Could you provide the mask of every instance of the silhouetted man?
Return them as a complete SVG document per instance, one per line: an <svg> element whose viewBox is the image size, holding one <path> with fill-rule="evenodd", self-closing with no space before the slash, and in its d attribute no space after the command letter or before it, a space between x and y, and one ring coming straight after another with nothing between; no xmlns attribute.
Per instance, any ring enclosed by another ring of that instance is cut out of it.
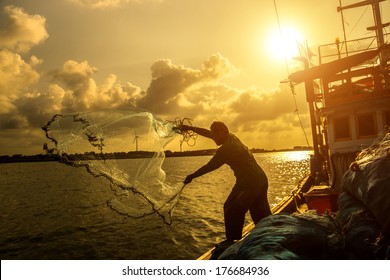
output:
<svg viewBox="0 0 390 280"><path fill-rule="evenodd" d="M213 139L215 143L219 146L216 153L208 163L186 177L183 183L188 184L195 178L201 176L218 168L227 163L233 171L236 178L236 182L232 190L224 204L224 212L225 228L227 243L234 243L235 240L241 239L246 212L249 210L252 219L255 224L265 217L271 214L267 196L268 182L267 176L258 164L250 151L236 136L230 133L226 125L222 122L215 122L211 124L210 130L202 128L184 125L180 129L184 131L190 130L205 137Z"/></svg>

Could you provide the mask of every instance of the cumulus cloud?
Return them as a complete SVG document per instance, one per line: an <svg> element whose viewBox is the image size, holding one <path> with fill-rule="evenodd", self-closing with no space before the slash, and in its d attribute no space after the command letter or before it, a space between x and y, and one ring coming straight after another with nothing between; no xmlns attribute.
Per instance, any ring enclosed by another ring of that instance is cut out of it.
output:
<svg viewBox="0 0 390 280"><path fill-rule="evenodd" d="M0 138L1 146L11 148L12 144L4 142L13 138L6 135L9 131L23 137L28 134L32 146L42 142L41 127L55 114L81 112L111 108L127 108L131 106L147 110L165 119L173 119L177 116L193 118L194 125L208 127L213 120L224 120L233 131L239 131L245 140L247 130L251 132L247 137L251 138L255 132L263 136L268 134L268 140L278 136L280 131L285 131L299 126L294 115L293 102L285 102L290 93L282 87L272 92L265 92L257 88L241 89L232 87L225 83L223 79L238 72L229 60L218 53L211 55L196 69L174 64L170 59L160 59L151 65L151 82L145 91L129 82L120 83L116 75L109 73L102 82L97 82L94 76L98 70L87 61L66 60L59 68L45 74L45 82L42 78L43 74L36 69L44 62L36 56L27 57L26 53L34 46L44 41L48 36L45 27L45 18L38 15L30 15L21 9L13 6L8 6L3 10L7 17L4 25L0 27L0 86ZM84 1L79 2L92 7L106 7L120 4L128 1Z"/></svg>
<svg viewBox="0 0 390 280"><path fill-rule="evenodd" d="M9 51L0 51L0 76L0 99L1 109L0 128L6 129L39 130L55 113L70 113L112 108L125 108L129 106L139 107L167 119L173 119L177 116L193 118L194 125L208 127L213 120L221 120L227 122L233 132L239 132L244 141L250 141L253 137L254 133L268 139L272 145L272 139L284 137L286 131L292 131L300 126L295 117L293 102L287 100L291 94L288 89L282 87L272 92L265 92L257 88L241 89L231 87L224 83L222 79L236 70L228 60L219 54L212 55L204 61L199 69L188 68L180 65L176 65L167 59L158 60L151 66L151 81L148 89L144 92L138 87L128 82L123 84L119 83L116 75L110 73L101 84L95 81L94 76L98 69L92 66L86 61L79 62L72 60L65 61L61 68L49 72L50 84L39 92L35 87L38 83L41 76L33 67L42 63L38 58L32 56L29 62L24 61L19 55ZM305 109L307 104L298 103Z"/></svg>
<svg viewBox="0 0 390 280"><path fill-rule="evenodd" d="M198 97L205 93L199 89L212 84L216 84L221 78L235 70L228 60L219 54L214 54L209 57L202 65L200 70L198 69L187 68L183 66L173 64L171 60L167 59L162 59L155 62L151 67L152 75L152 81L144 96L138 100L138 106L160 114L167 114L172 112L180 107L190 107L195 104L192 102Z"/></svg>
<svg viewBox="0 0 390 280"><path fill-rule="evenodd" d="M0 48L6 48L12 51L19 52L27 52L34 46L41 43L49 37L45 26L46 20L43 16L37 15L29 15L21 8L10 6L5 6L3 12L6 17L4 23L0 28Z"/></svg>
<svg viewBox="0 0 390 280"><path fill-rule="evenodd" d="M4 24L0 26L0 71L0 128L6 131L11 128L14 133L19 129L34 129L39 130L42 125L56 113L82 112L88 110L134 105L136 99L142 95L141 89L129 83L119 84L115 75L108 75L101 85L97 84L93 77L97 70L86 61L77 62L73 60L66 61L61 68L47 73L52 82L45 86L41 83L42 74L35 68L44 61L33 55L28 59L22 57L20 53L31 51L31 47L44 41L48 36L45 27L45 18L38 15L29 15L23 9L12 6L8 6L3 9L6 16Z"/></svg>
<svg viewBox="0 0 390 280"><path fill-rule="evenodd" d="M134 105L135 100L141 95L141 90L140 88L129 83L123 85L117 84L117 77L112 74L107 77L100 87L93 78L94 73L96 73L97 69L89 65L88 61L77 62L72 60L68 60L64 64L62 68L51 72L52 80L59 82L58 87L62 89L64 93L62 100L62 111L68 112L92 110L93 109L111 108L129 105Z"/></svg>
<svg viewBox="0 0 390 280"><path fill-rule="evenodd" d="M296 129L300 129L300 124L297 118L296 109L291 91L286 85L282 84L275 90L268 92L256 87L244 89L234 88L224 83L222 79L232 73L236 73L237 69L230 63L228 59L219 54L214 54L205 60L199 69L195 69L173 64L171 60L165 59L155 62L152 67L152 80L149 87L143 96L138 99L137 105L154 113L171 118L177 116L190 118L199 126L208 127L213 120L220 120L228 123L232 131L241 132L244 136L247 131L261 135L267 135L268 140L278 136L280 132L284 134L286 130L291 132ZM303 98L296 98L297 103L304 125L308 125L307 105Z"/></svg>
<svg viewBox="0 0 390 280"><path fill-rule="evenodd" d="M138 105L141 107L156 113L168 113L177 106L177 96L182 93L195 84L201 81L200 71L175 65L168 59L161 59L154 63L151 68L152 74L152 80L149 87L146 92L145 96L139 100Z"/></svg>
<svg viewBox="0 0 390 280"><path fill-rule="evenodd" d="M53 111L58 113L62 111L62 106L61 102L64 95L64 93L61 88L60 88L55 85L51 85L46 93L36 93L26 94L21 97L15 101L15 104L18 109L19 115L24 117L29 127L34 127L38 128L42 126L46 121L47 123L49 117L53 115Z"/></svg>
<svg viewBox="0 0 390 280"><path fill-rule="evenodd" d="M32 57L28 63L21 58L20 55L5 50L0 52L0 128L5 129L13 129L33 127L38 129L48 121L54 114L80 112L98 109L116 108L134 105L135 101L142 93L140 88L129 83L119 84L115 75L108 75L101 85L98 86L93 76L97 69L89 65L87 61L78 62L71 60L65 62L62 67L49 73L52 82L46 88L39 92L37 88L41 75L32 67L40 63L39 59Z"/></svg>
<svg viewBox="0 0 390 280"><path fill-rule="evenodd" d="M16 108L13 101L19 97L21 91L34 86L38 82L40 75L34 68L35 65L39 64L39 61L36 57L32 57L30 63L24 61L20 55L7 50L1 50L0 53L0 114L8 113Z"/></svg>
<svg viewBox="0 0 390 280"><path fill-rule="evenodd" d="M259 89L252 89L244 92L230 105L230 109L240 114L236 121L244 122L252 120L252 121L267 120L272 120L277 118L284 114L294 112L295 109L292 94L288 89L289 88L282 87L272 92L265 92ZM300 105L304 105L300 98Z"/></svg>
<svg viewBox="0 0 390 280"><path fill-rule="evenodd" d="M242 92L234 101L230 103L229 109L233 117L230 124L232 129L238 131L255 133L259 135L263 135L268 139L274 139L280 137L279 133L284 134L289 131L291 133L297 129L302 129L301 124L298 118L298 112L305 127L309 126L309 121L308 108L304 98L301 96L295 96L295 102L293 99L294 97L287 86L282 85L277 89L270 92L265 92L257 88L250 89Z"/></svg>
<svg viewBox="0 0 390 280"><path fill-rule="evenodd" d="M202 76L206 79L215 79L217 80L227 75L236 71L236 68L231 64L229 60L221 55L222 54L217 53L210 56L202 65Z"/></svg>

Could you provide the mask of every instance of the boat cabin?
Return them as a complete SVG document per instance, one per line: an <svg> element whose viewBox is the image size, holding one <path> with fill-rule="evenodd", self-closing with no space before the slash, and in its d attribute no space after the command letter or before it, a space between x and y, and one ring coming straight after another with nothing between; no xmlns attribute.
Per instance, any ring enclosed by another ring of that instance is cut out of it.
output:
<svg viewBox="0 0 390 280"><path fill-rule="evenodd" d="M376 36L362 38L341 42L337 38L334 43L318 46L319 65L310 68L307 61L305 70L291 74L289 78L291 82L296 83L305 82L306 97L310 107L314 153L322 160L325 182L338 191L342 176L354 160L357 153L370 146L377 138L390 130L390 45L384 42L389 42L390 34L383 32L382 28L390 24L381 24L380 10L373 5L373 9L375 16L375 26L367 29L376 31ZM355 8L346 6L341 9ZM362 6L368 3L361 3Z"/></svg>

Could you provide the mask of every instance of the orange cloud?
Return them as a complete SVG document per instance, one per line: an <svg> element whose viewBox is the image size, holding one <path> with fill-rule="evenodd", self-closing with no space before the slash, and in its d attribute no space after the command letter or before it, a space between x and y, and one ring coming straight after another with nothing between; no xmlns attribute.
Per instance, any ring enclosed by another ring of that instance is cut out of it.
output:
<svg viewBox="0 0 390 280"><path fill-rule="evenodd" d="M46 19L40 15L29 15L21 8L13 6L4 6L4 12L6 19L4 25L0 26L0 47L10 49L8 50L19 52L28 52L32 47L41 43L47 39L49 35L48 34L45 27Z"/></svg>

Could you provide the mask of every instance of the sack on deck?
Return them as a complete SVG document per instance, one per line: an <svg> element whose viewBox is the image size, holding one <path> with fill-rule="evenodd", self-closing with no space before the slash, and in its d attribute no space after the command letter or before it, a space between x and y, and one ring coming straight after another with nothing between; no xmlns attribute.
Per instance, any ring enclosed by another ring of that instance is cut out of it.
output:
<svg viewBox="0 0 390 280"><path fill-rule="evenodd" d="M242 241L235 244L226 250L222 254L219 259L262 259L266 260L281 259L287 260L288 259L339 259L343 237L338 233L334 222L326 216L308 213L293 215L282 213L281 214L271 215L261 220L250 234Z"/></svg>
<svg viewBox="0 0 390 280"><path fill-rule="evenodd" d="M362 165L359 171L354 172L349 169L344 175L342 181L342 185L345 191L349 192L354 197L363 203L366 208L373 214L381 226L385 234L390 234L390 158L382 158L372 162Z"/></svg>

